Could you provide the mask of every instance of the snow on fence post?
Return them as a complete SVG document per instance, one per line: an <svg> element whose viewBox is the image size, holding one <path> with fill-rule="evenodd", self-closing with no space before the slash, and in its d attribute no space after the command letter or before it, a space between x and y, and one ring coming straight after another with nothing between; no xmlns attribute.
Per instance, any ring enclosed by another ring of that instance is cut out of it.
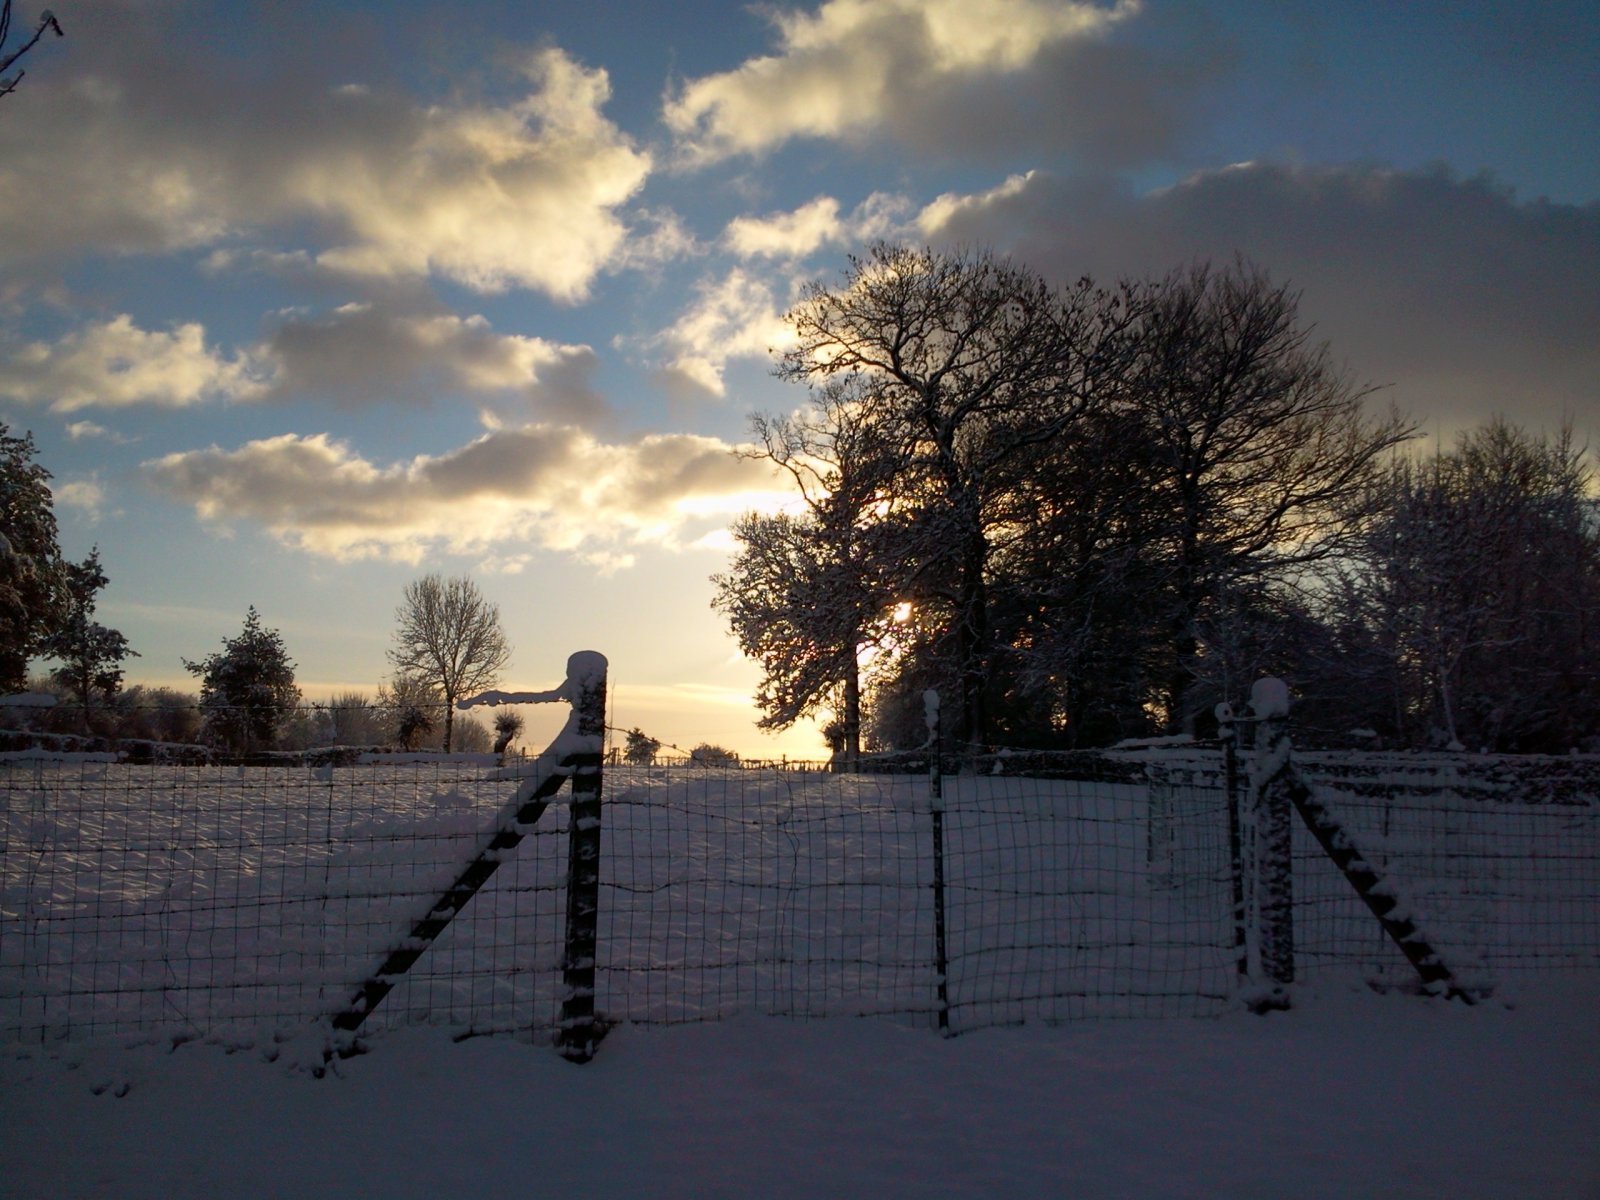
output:
<svg viewBox="0 0 1600 1200"><path fill-rule="evenodd" d="M1293 913L1291 766L1288 731L1289 695L1287 684L1277 678L1262 678L1253 685L1250 705L1257 724L1255 753L1250 774L1250 816L1255 828L1255 918L1258 965L1268 993L1251 1001L1255 1007L1283 1007L1287 1002L1284 988L1295 980L1295 957Z"/></svg>
<svg viewBox="0 0 1600 1200"><path fill-rule="evenodd" d="M1226 799L1229 843L1231 895L1235 937L1236 971L1241 981L1248 976L1249 966L1246 897L1239 789L1238 730L1233 706L1225 702L1217 705L1215 709L1223 761L1223 780Z"/></svg>
<svg viewBox="0 0 1600 1200"><path fill-rule="evenodd" d="M942 740L940 736L940 697L936 690L928 689L923 695L929 747L931 751L929 777L932 836L935 973L938 1027L942 1035L949 1035L948 958L947 949L942 777Z"/></svg>
<svg viewBox="0 0 1600 1200"><path fill-rule="evenodd" d="M346 1008L331 1018L336 1037L327 1054L353 1052L353 1037L377 1006L517 848L568 779L573 779L573 833L578 832L580 792L593 807L592 821L585 817L584 843L593 847L593 861L598 863L600 767L603 750L606 659L594 651L580 651L568 657L566 678L560 687L549 691L510 693L488 691L457 702L462 710L481 705L566 702L572 706L567 722L543 753L530 764L498 770L491 778L518 780L519 786L503 810L488 841L385 958L354 995ZM588 1031L586 1045L593 1054L593 955L596 903L591 899L586 908L589 935L587 1021L575 1021L575 1027ZM573 889L569 877L568 962L573 962ZM574 978L569 969L567 979L570 1002Z"/></svg>
<svg viewBox="0 0 1600 1200"><path fill-rule="evenodd" d="M595 993L601 837L601 799L604 749L607 664L603 656L591 652L582 664L569 664L569 684L574 685L573 704L574 731L568 757L572 767L565 947L563 966L565 992L559 1021L558 1044L564 1058L579 1063L590 1061L602 1032L595 1017Z"/></svg>

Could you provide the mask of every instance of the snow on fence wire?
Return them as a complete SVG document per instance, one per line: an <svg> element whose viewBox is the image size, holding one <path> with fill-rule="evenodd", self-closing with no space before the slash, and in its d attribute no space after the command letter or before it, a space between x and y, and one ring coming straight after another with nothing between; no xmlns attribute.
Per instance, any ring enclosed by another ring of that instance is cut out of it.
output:
<svg viewBox="0 0 1600 1200"><path fill-rule="evenodd" d="M383 761L337 766L191 766L14 755L0 765L0 1041L135 1032L250 1038L335 1014L419 914L478 852L511 787L482 760ZM884 1013L931 1026L939 1020L932 812L927 775L607 767L595 1003L602 1019L660 1023L718 1019L744 1010L804 1017ZM942 780L945 1017L954 1031L1031 1019L1203 1014L1232 1003L1240 988L1228 802L1215 749L1070 760L1012 756ZM1305 756L1299 767L1385 876L1401 881L1437 941L1495 978L1517 970L1600 966L1600 813L1592 780L1564 761L1459 763ZM430 1021L483 1032L554 1035L561 1007L568 822L565 795L396 985L365 1028ZM1407 964L1309 836L1296 827L1293 903L1300 973L1352 967L1404 981Z"/></svg>

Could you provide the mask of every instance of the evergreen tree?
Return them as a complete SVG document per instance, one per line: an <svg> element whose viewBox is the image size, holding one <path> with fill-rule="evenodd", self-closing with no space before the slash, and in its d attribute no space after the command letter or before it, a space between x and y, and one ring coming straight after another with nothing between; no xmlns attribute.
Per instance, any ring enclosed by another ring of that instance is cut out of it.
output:
<svg viewBox="0 0 1600 1200"><path fill-rule="evenodd" d="M653 764L661 746L660 741L647 735L637 727L627 731L624 753L625 761L631 764L646 766Z"/></svg>
<svg viewBox="0 0 1600 1200"><path fill-rule="evenodd" d="M35 449L31 433L15 438L0 422L0 695L26 689L28 661L42 653L45 642L59 625L65 608L66 587L59 551L49 472L34 461Z"/></svg>
<svg viewBox="0 0 1600 1200"><path fill-rule="evenodd" d="M295 683L295 665L288 657L279 631L263 628L258 612L250 606L241 633L233 639L224 639L223 649L198 662L184 661L185 668L201 678L200 702L210 740L236 752L247 752L271 746L281 725L294 713L302 695Z"/></svg>
<svg viewBox="0 0 1600 1200"><path fill-rule="evenodd" d="M60 626L43 644L44 654L63 664L51 674L82 706L85 727L97 693L106 700L113 698L122 685L124 658L138 656L129 647L125 636L94 621L95 596L108 583L96 547L81 564L64 563L66 614Z"/></svg>

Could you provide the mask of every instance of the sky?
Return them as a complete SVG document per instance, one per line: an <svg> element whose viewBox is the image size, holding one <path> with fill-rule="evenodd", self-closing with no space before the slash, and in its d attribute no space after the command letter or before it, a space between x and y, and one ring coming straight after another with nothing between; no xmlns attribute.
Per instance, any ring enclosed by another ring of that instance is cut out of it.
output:
<svg viewBox="0 0 1600 1200"><path fill-rule="evenodd" d="M771 375L788 308L806 281L832 282L873 238L1009 254L1056 281L1149 276L1242 254L1301 293L1300 313L1352 374L1442 442L1492 415L1600 441L1600 8L1581 0L1517 4L950 0L836 0L798 6L608 0L213 4L168 0L52 0L66 37L42 41L21 64L27 76L0 104L0 423L31 433L53 481L62 552L76 560L98 546L109 581L97 612L138 650L128 681L194 688L182 660L203 658L240 630L249 605L282 634L308 700L378 688L404 585L428 572L469 576L495 605L515 651L503 687L550 688L572 650L597 649L611 660L611 721L685 748L709 740L754 758L818 756L816 727L759 732L750 696L759 678L711 606L711 575L727 566L731 518L784 502L782 483L746 457L751 415L799 408L805 392ZM18 2L10 50L42 11ZM530 737L561 719L530 711Z"/></svg>

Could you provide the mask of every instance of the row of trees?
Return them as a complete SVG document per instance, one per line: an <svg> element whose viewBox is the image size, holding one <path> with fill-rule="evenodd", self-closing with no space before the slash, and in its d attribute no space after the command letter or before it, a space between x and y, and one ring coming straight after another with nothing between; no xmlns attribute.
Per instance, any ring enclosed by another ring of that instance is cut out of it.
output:
<svg viewBox="0 0 1600 1200"><path fill-rule="evenodd" d="M521 716L510 710L497 714L492 730L469 718L457 718L453 710L455 699L498 681L496 659L474 657L496 647L503 665L505 640L498 632L498 616L467 580L429 576L407 587L390 656L397 669L392 679L378 686L376 698L355 691L335 695L325 704L305 704L281 632L266 627L252 605L239 633L203 659L183 663L201 682L198 695L168 688L121 687L120 672L82 673L66 666L30 683L30 692L54 693L67 703L31 718L30 724L41 731L169 742L203 742L237 752L333 745L391 746L504 752L524 728ZM46 644L61 642L74 628L70 626ZM430 653L443 665L430 668Z"/></svg>
<svg viewBox="0 0 1600 1200"><path fill-rule="evenodd" d="M803 502L797 513L745 515L734 528L740 551L716 583L716 601L744 651L762 665L761 724L777 729L825 712L837 751L903 748L926 739L921 693L938 688L953 739L973 745L1089 746L1131 736L1196 730L1220 699L1237 699L1258 672L1287 674L1304 697L1303 718L1336 730L1365 729L1394 743L1565 750L1597 726L1592 620L1600 610L1600 559L1583 458L1568 434L1545 440L1496 422L1428 463L1399 452L1413 430L1394 411L1378 412L1298 319L1297 296L1249 264L1199 265L1158 279L1054 289L1025 267L982 253L937 253L881 244L850 264L839 286L812 285L786 317L795 336L778 373L809 388L808 403L792 416L754 418L758 454L788 471Z"/></svg>
<svg viewBox="0 0 1600 1200"><path fill-rule="evenodd" d="M389 656L393 674L373 702L360 695L339 696L325 708L306 708L281 633L265 626L252 605L237 636L224 639L220 650L183 666L199 679L199 696L145 687L123 695L124 663L136 655L123 634L96 621L96 599L109 582L96 548L82 563L65 560L59 550L49 472L38 463L31 434L16 436L0 423L0 696L47 688L68 702L63 712L43 724L75 726L59 732L89 732L172 741L201 740L239 752L316 739L346 744L396 744L414 747L436 741L447 751L458 747L456 700L497 684L511 651L496 608L469 579L430 574L405 586ZM502 751L521 731L520 717L507 711L496 718L495 747ZM57 663L45 678L29 681L28 668L35 658ZM485 740L484 727L465 722L471 742Z"/></svg>

